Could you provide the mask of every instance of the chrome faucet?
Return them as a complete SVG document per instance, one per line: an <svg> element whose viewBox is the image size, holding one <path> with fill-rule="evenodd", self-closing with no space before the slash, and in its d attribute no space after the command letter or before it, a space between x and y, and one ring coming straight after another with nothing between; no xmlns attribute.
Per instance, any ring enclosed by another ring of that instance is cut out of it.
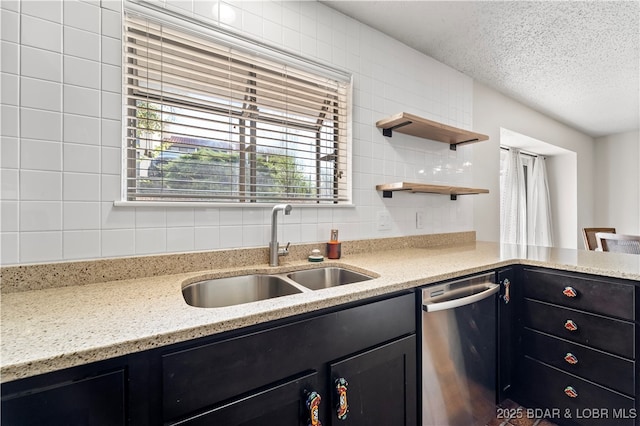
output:
<svg viewBox="0 0 640 426"><path fill-rule="evenodd" d="M284 256L288 255L288 249L290 245L290 241L285 248L279 248L279 244L277 240L277 211L283 211L285 215L289 215L293 207L289 204L279 204L274 206L272 210L271 227L271 240L269 244L269 250L270 266L278 266L279 262L279 256Z"/></svg>

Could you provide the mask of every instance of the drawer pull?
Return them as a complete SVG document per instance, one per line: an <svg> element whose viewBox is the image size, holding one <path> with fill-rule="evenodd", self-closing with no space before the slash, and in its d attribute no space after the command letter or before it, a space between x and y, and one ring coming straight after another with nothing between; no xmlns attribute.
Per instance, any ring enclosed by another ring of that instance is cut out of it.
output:
<svg viewBox="0 0 640 426"><path fill-rule="evenodd" d="M322 426L319 417L319 407L321 400L320 396L317 392L313 391L307 393L306 405L308 412L308 426Z"/></svg>
<svg viewBox="0 0 640 426"><path fill-rule="evenodd" d="M578 360L576 356L569 352L565 355L564 359L566 362L572 365L574 365L578 363Z"/></svg>
<svg viewBox="0 0 640 426"><path fill-rule="evenodd" d="M570 298L574 298L577 297L578 293L577 292L573 287L568 286L564 288L563 293L566 296Z"/></svg>
<svg viewBox="0 0 640 426"><path fill-rule="evenodd" d="M564 328L572 332L579 330L577 324L573 321L569 319L565 321Z"/></svg>
<svg viewBox="0 0 640 426"><path fill-rule="evenodd" d="M578 397L578 394L576 390L571 386L567 386L564 390L564 392L567 396L571 398L575 398Z"/></svg>
<svg viewBox="0 0 640 426"><path fill-rule="evenodd" d="M346 420L349 411L348 406L347 395L347 391L348 383L345 378L340 378L335 380L336 391L338 403L336 409L337 418L340 420Z"/></svg>
<svg viewBox="0 0 640 426"><path fill-rule="evenodd" d="M509 279L505 279L503 283L504 283L505 291L503 298L505 304L508 304L510 301L510 286L511 284Z"/></svg>

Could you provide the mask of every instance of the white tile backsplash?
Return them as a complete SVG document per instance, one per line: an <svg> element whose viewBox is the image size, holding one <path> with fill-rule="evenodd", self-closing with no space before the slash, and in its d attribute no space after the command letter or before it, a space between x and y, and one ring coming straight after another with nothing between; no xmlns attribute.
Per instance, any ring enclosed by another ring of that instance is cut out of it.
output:
<svg viewBox="0 0 640 426"><path fill-rule="evenodd" d="M20 42L24 45L57 52L62 52L62 25L58 23L23 15L20 28L21 30L21 37Z"/></svg>
<svg viewBox="0 0 640 426"><path fill-rule="evenodd" d="M63 256L65 260L71 260L91 258L96 258L100 257L101 250L100 231L96 230L88 231L84 230L82 231L65 231L63 234Z"/></svg>
<svg viewBox="0 0 640 426"><path fill-rule="evenodd" d="M242 247L267 246L270 235L271 208L197 207L114 207L113 202L121 199L122 145L121 66L122 56L120 11L122 2L112 0L92 1L31 1L2 2L2 123L1 172L3 223L1 261L5 264ZM159 1L154 4L256 40L353 73L354 90L353 159L353 207L295 207L290 216L278 215L279 242L325 243L332 228L339 228L341 239L357 239L467 230L473 227L472 199L461 197L456 203L437 195L394 194L394 199L385 199L373 188L379 183L416 179L428 182L470 185L471 169L463 164L471 155L466 146L453 153L446 145L395 133L392 139L383 137L375 121L403 110L456 126L471 128L473 80L356 21L314 1L271 1L229 2L191 0L179 3ZM388 210L392 220L392 230L377 231L376 211ZM424 210L425 228L415 230L415 210Z"/></svg>
<svg viewBox="0 0 640 426"><path fill-rule="evenodd" d="M23 77L30 77L57 82L62 82L62 57L59 53L35 48L22 45L20 51L20 72Z"/></svg>
<svg viewBox="0 0 640 426"><path fill-rule="evenodd" d="M92 89L101 89L101 67L100 63L95 61L82 59L77 57L64 55L64 71L63 80L65 84L75 85Z"/></svg>
<svg viewBox="0 0 640 426"><path fill-rule="evenodd" d="M100 20L101 10L98 6L76 0L66 0L63 2L64 12L64 25L87 31L98 33L100 32Z"/></svg>
<svg viewBox="0 0 640 426"><path fill-rule="evenodd" d="M37 171L41 170L62 171L62 143L53 141L40 140L22 139L20 146L20 166L22 170L32 170Z"/></svg>
<svg viewBox="0 0 640 426"><path fill-rule="evenodd" d="M20 5L22 14L24 15L37 17L58 23L62 23L62 1L40 0L30 0L28 1L21 1L15 2ZM1 3L5 3L5 0Z"/></svg>
<svg viewBox="0 0 640 426"><path fill-rule="evenodd" d="M64 36L63 47L63 51L65 55L73 56L89 60L96 61L100 61L100 42L101 38L99 34L94 33L78 29L71 27L65 26L63 32Z"/></svg>

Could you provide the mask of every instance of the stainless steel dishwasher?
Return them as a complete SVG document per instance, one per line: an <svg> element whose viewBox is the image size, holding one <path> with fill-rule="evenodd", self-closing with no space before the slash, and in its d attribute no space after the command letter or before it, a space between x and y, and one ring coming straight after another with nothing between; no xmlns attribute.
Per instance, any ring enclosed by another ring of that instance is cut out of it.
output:
<svg viewBox="0 0 640 426"><path fill-rule="evenodd" d="M496 415L496 379L497 293L499 288L493 272L422 288L422 426L484 426Z"/></svg>

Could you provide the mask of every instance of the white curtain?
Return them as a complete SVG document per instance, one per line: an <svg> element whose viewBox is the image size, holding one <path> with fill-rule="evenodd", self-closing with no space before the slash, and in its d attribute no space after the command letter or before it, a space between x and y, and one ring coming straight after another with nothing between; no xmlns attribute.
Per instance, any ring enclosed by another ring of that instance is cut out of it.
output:
<svg viewBox="0 0 640 426"><path fill-rule="evenodd" d="M553 246L551 211L549 192L545 160L541 155L534 159L533 170L529 184L530 190L529 203L527 211L528 215L528 244L540 246Z"/></svg>
<svg viewBox="0 0 640 426"><path fill-rule="evenodd" d="M524 161L519 149L510 148L501 159L501 241L505 243L553 247L551 210L545 159L540 156L528 158Z"/></svg>
<svg viewBox="0 0 640 426"><path fill-rule="evenodd" d="M527 218L526 191L524 171L519 149L509 149L503 171L501 182L501 239L503 243L527 244Z"/></svg>

